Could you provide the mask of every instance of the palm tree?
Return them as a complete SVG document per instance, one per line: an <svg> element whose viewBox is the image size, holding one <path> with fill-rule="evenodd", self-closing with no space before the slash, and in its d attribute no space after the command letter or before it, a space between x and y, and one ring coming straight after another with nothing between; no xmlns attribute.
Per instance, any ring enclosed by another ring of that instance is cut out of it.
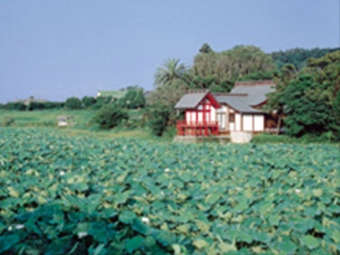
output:
<svg viewBox="0 0 340 255"><path fill-rule="evenodd" d="M156 74L154 75L154 79L155 79L154 83L157 87L165 85L170 85L174 83L174 82L181 81L187 82L188 78L188 72L184 64L179 63L179 59L169 59L164 63L162 67L157 68Z"/></svg>

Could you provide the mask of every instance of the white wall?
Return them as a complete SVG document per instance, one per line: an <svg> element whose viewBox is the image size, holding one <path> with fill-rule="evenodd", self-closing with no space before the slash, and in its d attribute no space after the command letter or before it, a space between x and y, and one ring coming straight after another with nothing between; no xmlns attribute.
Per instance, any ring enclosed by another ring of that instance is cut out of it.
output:
<svg viewBox="0 0 340 255"><path fill-rule="evenodd" d="M203 116L202 112L199 112L198 115L198 122L203 122Z"/></svg>
<svg viewBox="0 0 340 255"><path fill-rule="evenodd" d="M186 116L185 115L185 119L187 123L191 121L191 113L189 112L185 112Z"/></svg>
<svg viewBox="0 0 340 255"><path fill-rule="evenodd" d="M196 112L186 112L186 114L185 118L187 122L203 122L203 113L201 112L198 113L198 116L196 114ZM216 115L217 110L213 107L210 107L210 119L211 121L215 121L217 120ZM209 113L206 113L206 121L208 121L208 117ZM197 117L199 118L197 120L196 117Z"/></svg>
<svg viewBox="0 0 340 255"><path fill-rule="evenodd" d="M244 116L243 114L243 130L246 131L252 131L253 129L253 115L249 114L245 114Z"/></svg>
<svg viewBox="0 0 340 255"><path fill-rule="evenodd" d="M191 114L191 122L195 122L196 120L196 114L197 113L193 112Z"/></svg>
<svg viewBox="0 0 340 255"><path fill-rule="evenodd" d="M212 105L211 108L211 121L216 121L216 110Z"/></svg>
<svg viewBox="0 0 340 255"><path fill-rule="evenodd" d="M236 113L235 116L235 127L236 131L241 131L241 115L238 113Z"/></svg>
<svg viewBox="0 0 340 255"><path fill-rule="evenodd" d="M262 115L254 115L254 131L264 131L264 116Z"/></svg>

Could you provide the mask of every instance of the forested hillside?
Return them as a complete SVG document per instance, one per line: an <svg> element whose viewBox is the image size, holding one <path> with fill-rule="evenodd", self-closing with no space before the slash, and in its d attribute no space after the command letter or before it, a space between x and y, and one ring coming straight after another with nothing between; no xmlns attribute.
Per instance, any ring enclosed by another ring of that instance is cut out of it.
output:
<svg viewBox="0 0 340 255"><path fill-rule="evenodd" d="M291 49L284 51L280 51L274 52L270 54L272 57L277 68L279 69L283 67L284 65L289 63L294 65L297 70L301 70L302 68L306 66L306 61L310 58L320 58L329 53L340 50L340 48L317 48L309 49L297 48L293 48L295 49Z"/></svg>

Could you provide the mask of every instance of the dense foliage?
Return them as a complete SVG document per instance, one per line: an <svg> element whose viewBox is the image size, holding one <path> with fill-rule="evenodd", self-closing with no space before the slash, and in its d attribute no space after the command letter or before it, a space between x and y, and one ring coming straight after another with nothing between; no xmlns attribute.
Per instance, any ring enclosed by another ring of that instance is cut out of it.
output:
<svg viewBox="0 0 340 255"><path fill-rule="evenodd" d="M91 108L95 103L96 105L97 99L91 96L84 96L81 101L82 103L83 108Z"/></svg>
<svg viewBox="0 0 340 255"><path fill-rule="evenodd" d="M97 124L100 129L110 129L115 127L122 123L124 121L128 120L128 114L123 110L119 108L118 108L113 104L107 104L97 111L93 118L91 119L90 124L95 124L96 126Z"/></svg>
<svg viewBox="0 0 340 255"><path fill-rule="evenodd" d="M7 110L8 110L25 111L26 109L26 105L24 103L20 102L9 102L9 103L1 105L1 108L0 109Z"/></svg>
<svg viewBox="0 0 340 255"><path fill-rule="evenodd" d="M49 102L51 101L43 102L32 101L27 103L26 104L22 102L12 102L5 104L0 105L0 109L3 110L7 110L26 111L43 110L56 109L60 109L64 107L66 103L62 102Z"/></svg>
<svg viewBox="0 0 340 255"><path fill-rule="evenodd" d="M340 212L338 182L340 165L338 158L339 147L330 145L231 145L225 146L210 144L197 145L157 144L134 140L117 140L103 141L87 138L62 136L46 130L1 128L0 137L0 253L11 254L173 254L222 254L338 254L340 250Z"/></svg>
<svg viewBox="0 0 340 255"><path fill-rule="evenodd" d="M101 108L105 105L114 103L116 99L111 96L107 96L103 97L100 97L96 98L96 102L95 104L90 107L95 110L99 110Z"/></svg>
<svg viewBox="0 0 340 255"><path fill-rule="evenodd" d="M80 99L76 97L69 97L71 98L67 98L65 104L66 108L72 110L81 109L82 107L82 103Z"/></svg>
<svg viewBox="0 0 340 255"><path fill-rule="evenodd" d="M275 110L279 115L284 117L285 127L287 134L299 137L303 135L325 135L334 140L340 140L340 120L338 113L340 82L340 51L335 51L324 56L318 59L309 59L306 66L302 71L297 72L293 64L288 64L282 67L276 78L276 91L268 95L269 99L265 108L270 111Z"/></svg>
<svg viewBox="0 0 340 255"><path fill-rule="evenodd" d="M271 53L271 55L278 69L289 63L294 65L297 70L301 70L302 68L306 66L306 63L308 59L313 58L320 58L329 53L340 50L340 48L332 48L334 49L326 48L321 49L319 48L308 49L298 48L293 48L295 49L291 49L284 51L280 51Z"/></svg>
<svg viewBox="0 0 340 255"><path fill-rule="evenodd" d="M301 76L289 83L282 96L282 101L285 102L285 112L287 116L285 119L287 134L296 136L300 136L307 133L321 134L328 130L329 130L329 125L334 121L332 117L332 104L329 103L330 99L325 86L322 86L316 83L311 76Z"/></svg>
<svg viewBox="0 0 340 255"><path fill-rule="evenodd" d="M125 96L121 98L115 102L117 106L121 108L132 109L137 109L145 107L146 102L143 89L137 86L131 86L126 89L127 92L126 92Z"/></svg>
<svg viewBox="0 0 340 255"><path fill-rule="evenodd" d="M168 123L170 119L170 112L169 108L168 108L163 105L154 105L153 107L149 107L147 112L145 114L149 120L149 126L151 130L151 133L157 136L162 136L166 129L168 125Z"/></svg>
<svg viewBox="0 0 340 255"><path fill-rule="evenodd" d="M237 46L230 50L219 52L215 52L211 50L210 46L203 45L199 54L195 56L194 64L191 70L191 85L196 88L203 88L218 92L226 92L231 90L235 81L245 80L249 80L250 76L256 79L261 79L272 76L270 75L274 70L274 66L272 58L257 47L253 46Z"/></svg>

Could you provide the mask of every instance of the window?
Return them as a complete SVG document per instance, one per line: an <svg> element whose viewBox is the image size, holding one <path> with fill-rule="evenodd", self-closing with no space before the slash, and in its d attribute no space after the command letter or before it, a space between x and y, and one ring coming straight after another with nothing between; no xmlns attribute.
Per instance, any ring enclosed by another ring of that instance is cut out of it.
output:
<svg viewBox="0 0 340 255"><path fill-rule="evenodd" d="M229 116L229 121L230 123L234 123L235 121L235 114L234 113L230 113Z"/></svg>

